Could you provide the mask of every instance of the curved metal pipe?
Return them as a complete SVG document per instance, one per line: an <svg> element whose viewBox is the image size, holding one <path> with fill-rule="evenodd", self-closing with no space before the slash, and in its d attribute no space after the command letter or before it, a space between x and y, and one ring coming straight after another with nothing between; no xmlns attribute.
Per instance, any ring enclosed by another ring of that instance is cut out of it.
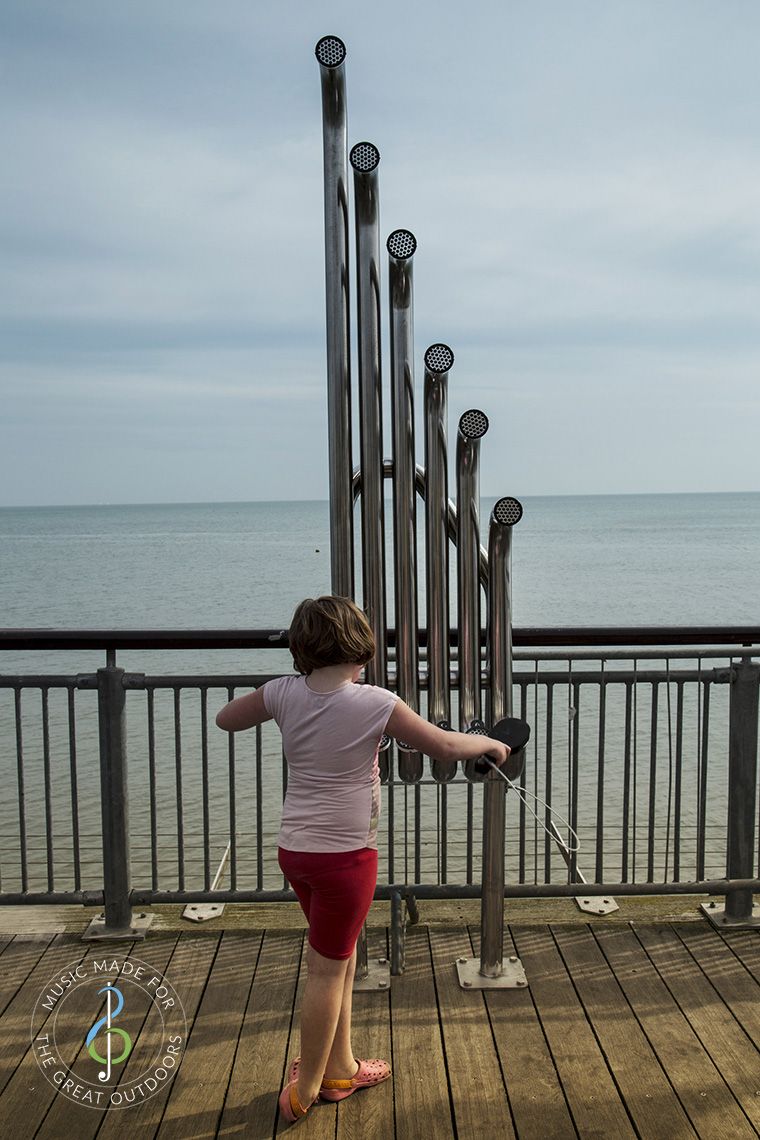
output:
<svg viewBox="0 0 760 1140"><path fill-rule="evenodd" d="M456 455L457 505L456 511L457 531L457 590L459 726L464 733L475 723L482 721L480 631L481 627L481 604L479 573L480 534L480 441L490 427L487 416L481 410L473 409L464 413L459 420ZM474 760L463 765L468 778L475 778Z"/></svg>
<svg viewBox="0 0 760 1140"><path fill-rule="evenodd" d="M372 143L360 142L351 149L350 161L354 174L354 200L356 243L360 427L361 487L361 513L363 605L375 636L377 651L366 671L368 683L385 687L387 682L386 607L383 473L383 435L382 402L378 164L380 160L379 150Z"/></svg>
<svg viewBox="0 0 760 1140"><path fill-rule="evenodd" d="M512 574L511 570L512 530L522 517L523 509L517 498L503 497L495 504L490 518L488 563L490 568L487 599L488 611L487 621L488 631L487 665L490 681L488 693L487 720L490 725L512 714ZM503 788L504 783L498 780Z"/></svg>
<svg viewBox="0 0 760 1140"><path fill-rule="evenodd" d="M434 343L425 352L424 402L426 494L425 501L426 600L428 640L428 719L440 727L450 727L450 664L449 571L447 469L447 397L448 373L454 362L454 354L448 346ZM430 765L434 779L444 782L453 779L456 774L457 764L434 759Z"/></svg>
<svg viewBox="0 0 760 1140"><path fill-rule="evenodd" d="M345 71L346 47L337 36L324 36L317 42L315 53L320 65L322 101L324 193L328 415L331 559L331 587L334 594L349 597L354 595L353 519L351 489L352 460L351 437L351 397L349 319L347 150Z"/></svg>
<svg viewBox="0 0 760 1140"><path fill-rule="evenodd" d="M512 627L511 564L512 529L522 516L522 506L515 498L505 497L496 502L491 515L489 529L489 579L487 597L488 648L487 653L490 682L488 696L488 725L512 714ZM487 977L499 977L503 969L503 919L505 836L505 801L506 783L491 769L484 780L481 939L480 973Z"/></svg>
<svg viewBox="0 0 760 1140"><path fill-rule="evenodd" d="M414 711L419 711L417 566L414 418L413 307L413 258L417 242L409 230L396 230L388 237L389 272L393 479L395 616L397 635L397 692ZM422 755L399 748L399 775L404 782L420 780L423 769Z"/></svg>
<svg viewBox="0 0 760 1140"><path fill-rule="evenodd" d="M450 541L456 543L458 534L457 507L450 498L447 505L447 516L448 536ZM481 545L478 552L478 575L481 586L485 589L487 585L488 573L488 559L487 550ZM426 477L424 468L420 465L415 466L415 487L416 493L424 502L426 497ZM361 492L361 473L359 468L355 468L353 473L352 494L354 503L358 500ZM383 478L387 480L393 478L394 472L394 462L390 459L384 459L383 464Z"/></svg>

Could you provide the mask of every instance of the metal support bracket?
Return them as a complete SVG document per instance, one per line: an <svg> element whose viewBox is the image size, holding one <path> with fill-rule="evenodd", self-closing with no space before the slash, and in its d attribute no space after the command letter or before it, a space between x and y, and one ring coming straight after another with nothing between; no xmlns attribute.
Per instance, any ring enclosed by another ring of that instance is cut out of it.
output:
<svg viewBox="0 0 760 1140"><path fill-rule="evenodd" d="M200 904L188 904L182 911L182 918L198 923L218 917L224 912L225 904L202 903Z"/></svg>
<svg viewBox="0 0 760 1140"><path fill-rule="evenodd" d="M204 903L200 904L189 904L182 910L182 918L198 923L218 917L224 912L225 904ZM231 848L231 839L227 844L211 886L212 891L217 889L224 873L230 856Z"/></svg>
<svg viewBox="0 0 760 1140"><path fill-rule="evenodd" d="M576 896L575 901L580 910L591 914L606 915L619 910L619 906L614 899L610 898L594 897L584 897Z"/></svg>
<svg viewBox="0 0 760 1140"><path fill-rule="evenodd" d="M590 914L605 915L618 911L619 907L615 900L611 898L575 896L575 902L580 910ZM551 834L569 871L573 876L573 881L584 885L588 882L578 867L572 868L571 853L555 825L550 821Z"/></svg>
<svg viewBox="0 0 760 1140"><path fill-rule="evenodd" d="M717 929L760 929L760 905L753 905L751 914L745 917L735 918L726 914L726 905L720 905L714 902L700 904L700 909Z"/></svg>
<svg viewBox="0 0 760 1140"><path fill-rule="evenodd" d="M480 990L485 989L509 989L528 988L528 983L524 969L520 960L516 955L502 959L501 972L498 976L493 977L480 974L481 959L471 959L459 958L456 962L457 973L460 987L464 989Z"/></svg>
<svg viewBox="0 0 760 1140"><path fill-rule="evenodd" d="M391 975L396 976L402 974L405 968L405 944L407 924L413 925L419 922L419 911L416 898L411 891L404 889L392 891L391 898L391 921L390 928L391 950Z"/></svg>
<svg viewBox="0 0 760 1140"><path fill-rule="evenodd" d="M103 912L90 922L82 936L82 941L131 941L144 939L148 929L153 921L154 915L143 913L132 915L130 926L125 928L108 928L106 924L105 913Z"/></svg>
<svg viewBox="0 0 760 1140"><path fill-rule="evenodd" d="M375 960L368 961L366 972L362 977L355 976L353 987L353 992L370 991L381 991L390 989L390 967L388 959L383 958Z"/></svg>

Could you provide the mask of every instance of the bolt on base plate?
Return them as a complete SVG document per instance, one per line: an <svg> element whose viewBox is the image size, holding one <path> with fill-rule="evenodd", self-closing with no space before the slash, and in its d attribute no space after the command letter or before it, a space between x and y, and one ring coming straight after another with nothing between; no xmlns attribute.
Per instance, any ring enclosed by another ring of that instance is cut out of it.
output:
<svg viewBox="0 0 760 1140"><path fill-rule="evenodd" d="M130 926L116 930L106 928L105 916L102 912L98 917L93 919L89 924L82 936L83 941L131 941L144 939L148 929L152 923L154 916L143 913L132 915Z"/></svg>
<svg viewBox="0 0 760 1140"><path fill-rule="evenodd" d="M368 971L366 976L362 977L355 976L353 987L354 992L363 991L388 991L390 987L390 965L388 959L383 958L368 962Z"/></svg>
<svg viewBox="0 0 760 1140"><path fill-rule="evenodd" d="M524 969L520 960L515 955L502 959L502 973L496 977L486 976L480 973L480 959L457 959L456 965L460 988L473 990L486 989L498 989L527 988L528 984Z"/></svg>
<svg viewBox="0 0 760 1140"><path fill-rule="evenodd" d="M734 918L725 914L725 906L712 903L701 903L700 909L717 929L741 929L760 928L760 905L753 905L752 914L744 918Z"/></svg>

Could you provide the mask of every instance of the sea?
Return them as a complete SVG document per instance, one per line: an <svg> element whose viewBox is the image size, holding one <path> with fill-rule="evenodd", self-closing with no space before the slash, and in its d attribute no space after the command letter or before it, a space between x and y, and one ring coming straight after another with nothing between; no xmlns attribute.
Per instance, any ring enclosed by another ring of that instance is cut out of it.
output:
<svg viewBox="0 0 760 1140"><path fill-rule="evenodd" d="M105 505L0 509L0 625L6 628L286 628L295 605L304 597L330 592L329 506L324 501L250 503ZM640 625L732 625L760 622L760 493L683 494L525 497L523 517L513 532L513 612L515 626ZM494 500L484 499L481 505L481 542L486 546L488 519ZM391 503L386 504L386 531L390 539Z"/></svg>
<svg viewBox="0 0 760 1140"><path fill-rule="evenodd" d="M22 629L285 629L300 599L330 592L329 506L325 501L71 506L0 509L0 627ZM512 534L514 626L760 626L760 493L682 494L524 497L524 515ZM52 809L47 805L43 777L46 747L36 695L24 695L23 760L28 831L36 836L39 875L45 880L45 811L51 809L63 847L54 856L55 867L72 868L67 845L71 832L70 748L65 708L51 715ZM120 651L117 664L148 675L287 673L292 668L287 652L238 650L174 651ZM81 674L104 665L103 652L26 651L0 653L0 674ZM89 771L89 783L80 787L83 834L91 834L91 868L97 868L97 723L93 706L79 730L77 762ZM169 704L157 739L167 752L162 764L166 813L161 860L176 881L176 859L172 849L181 825L175 809L177 750ZM148 847L150 825L146 749L130 726L130 823ZM19 746L12 691L0 689L0 776L7 788L19 785ZM217 780L210 810L221 842L230 831L226 744L212 738L210 762ZM18 870L19 812L15 793L3 799L2 811L4 883L13 882ZM251 788L249 810L261 820L261 796L265 796L266 843L273 843L282 788L280 774L267 792ZM186 834L200 831L202 789L197 773L183 787ZM623 751L609 750L610 817L620 814L621 797L613 782ZM584 779L592 803L598 756L592 739ZM725 826L725 786L715 798L716 828ZM263 760L280 768L278 745L267 737ZM485 546L492 498L481 502L481 541ZM184 744L183 764L201 764L196 745ZM386 504L387 568L392 567L390 540L392 505ZM430 806L431 826L440 829L440 793ZM452 802L448 826L455 830L465 810ZM684 806L682 818L695 824L697 800ZM672 827L672 755L667 824L669 846ZM423 520L419 513L420 567L424 565ZM429 859L440 867L440 851L431 838ZM641 774L642 820L650 808ZM695 751L701 713L694 703ZM540 835L533 851L537 872L542 840ZM361 601L361 567L357 564L357 596ZM672 751L672 732L660 745ZM642 744L642 766L651 763Z"/></svg>

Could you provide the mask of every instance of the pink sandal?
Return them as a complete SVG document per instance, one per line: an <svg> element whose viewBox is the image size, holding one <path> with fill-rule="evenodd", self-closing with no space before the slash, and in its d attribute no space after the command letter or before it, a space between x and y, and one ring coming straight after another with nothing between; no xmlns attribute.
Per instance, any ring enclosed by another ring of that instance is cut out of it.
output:
<svg viewBox="0 0 760 1140"><path fill-rule="evenodd" d="M323 1100L336 1102L346 1098L361 1088L373 1087L387 1080L391 1075L390 1065L385 1061L380 1059L362 1060L357 1059L358 1069L352 1078L346 1079L323 1079L318 1096ZM296 1058L291 1064L288 1075L289 1083L296 1084L300 1062L300 1058Z"/></svg>

